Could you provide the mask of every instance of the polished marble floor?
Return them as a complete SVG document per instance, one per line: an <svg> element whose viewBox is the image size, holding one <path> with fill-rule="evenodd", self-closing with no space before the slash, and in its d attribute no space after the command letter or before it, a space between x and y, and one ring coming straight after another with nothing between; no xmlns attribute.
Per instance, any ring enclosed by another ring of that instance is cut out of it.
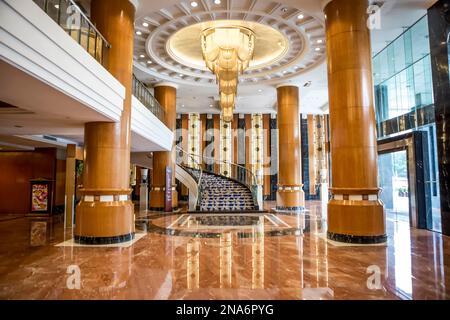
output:
<svg viewBox="0 0 450 320"><path fill-rule="evenodd" d="M203 216L182 212L174 215L140 212L136 218L137 231L144 234L140 239L128 245L112 247L92 247L60 245L71 238L69 230L64 230L61 223L48 224L44 245L30 238L31 222L28 218L7 219L0 222L0 299L450 299L450 239L437 233L421 230L410 229L407 223L388 220L388 245L366 246L350 246L327 241L324 235L326 228L326 217L319 202L307 202L307 212L298 216L269 213L260 214L218 215ZM267 208L273 207L273 203L266 203Z"/></svg>

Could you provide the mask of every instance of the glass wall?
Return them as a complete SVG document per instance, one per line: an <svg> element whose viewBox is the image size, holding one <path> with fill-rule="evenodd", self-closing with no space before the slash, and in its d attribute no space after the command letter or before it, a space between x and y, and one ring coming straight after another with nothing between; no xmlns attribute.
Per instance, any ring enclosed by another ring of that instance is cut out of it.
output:
<svg viewBox="0 0 450 320"><path fill-rule="evenodd" d="M401 35L373 57L374 86L378 138L381 139L390 136L417 130L426 131L428 138L428 153L430 173L426 183L431 190L433 211L433 230L441 231L440 222L439 177L437 162L435 118L434 113L434 101L430 54L428 19L425 15ZM399 203L398 199L392 203L392 208ZM384 166L382 161L379 166ZM380 168L381 172L385 169Z"/></svg>
<svg viewBox="0 0 450 320"><path fill-rule="evenodd" d="M424 107L433 104L433 92L431 72L430 49L428 38L428 26L427 17L425 16L398 38L390 44L373 58L375 93L377 116L378 123L388 120Z"/></svg>

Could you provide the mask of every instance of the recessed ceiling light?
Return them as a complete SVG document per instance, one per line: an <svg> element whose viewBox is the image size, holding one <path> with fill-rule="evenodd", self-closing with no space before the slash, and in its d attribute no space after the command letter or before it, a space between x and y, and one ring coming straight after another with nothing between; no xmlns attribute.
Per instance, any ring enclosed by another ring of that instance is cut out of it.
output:
<svg viewBox="0 0 450 320"><path fill-rule="evenodd" d="M318 47L314 49L316 50L314 51L318 51L322 50Z"/></svg>
<svg viewBox="0 0 450 320"><path fill-rule="evenodd" d="M322 44L323 42L323 40L322 39L318 39L317 42L318 44Z"/></svg>
<svg viewBox="0 0 450 320"><path fill-rule="evenodd" d="M191 4L191 6L195 8L196 7L198 6L198 3L194 1L192 1Z"/></svg>
<svg viewBox="0 0 450 320"><path fill-rule="evenodd" d="M147 64L152 64L152 62L153 61L149 60L148 59Z"/></svg>
<svg viewBox="0 0 450 320"><path fill-rule="evenodd" d="M136 33L138 36L142 35L142 32L140 31L136 31Z"/></svg>
<svg viewBox="0 0 450 320"><path fill-rule="evenodd" d="M185 107L184 103L183 105L182 103L181 107Z"/></svg>
<svg viewBox="0 0 450 320"><path fill-rule="evenodd" d="M142 54L141 53L140 58L145 58L145 55Z"/></svg>
<svg viewBox="0 0 450 320"><path fill-rule="evenodd" d="M54 7L57 9L59 9L59 4L55 4Z"/></svg>
<svg viewBox="0 0 450 320"><path fill-rule="evenodd" d="M149 24L147 22L143 22L142 25L145 27L149 27Z"/></svg>
<svg viewBox="0 0 450 320"><path fill-rule="evenodd" d="M214 3L218 5L221 4L221 0L215 0Z"/></svg>
<svg viewBox="0 0 450 320"><path fill-rule="evenodd" d="M180 78L181 77L185 76L183 74L179 74Z"/></svg>
<svg viewBox="0 0 450 320"><path fill-rule="evenodd" d="M298 15L297 18L300 20L304 18L304 13L303 15L302 13Z"/></svg>
<svg viewBox="0 0 450 320"><path fill-rule="evenodd" d="M213 107L213 104L210 104L209 107Z"/></svg>
<svg viewBox="0 0 450 320"><path fill-rule="evenodd" d="M286 74L288 72L285 70L284 69L283 74Z"/></svg>

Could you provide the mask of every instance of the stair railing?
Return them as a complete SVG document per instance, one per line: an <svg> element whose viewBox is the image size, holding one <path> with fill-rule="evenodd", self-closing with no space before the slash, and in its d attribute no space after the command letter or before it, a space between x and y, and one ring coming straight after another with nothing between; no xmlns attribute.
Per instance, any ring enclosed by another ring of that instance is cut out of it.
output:
<svg viewBox="0 0 450 320"><path fill-rule="evenodd" d="M182 162L183 166L195 169L200 170L200 176L198 180L198 200L197 205L199 208L201 201L202 189L201 185L203 172L211 172L215 174L225 176L246 186L250 189L255 205L256 203L261 210L262 206L262 192L261 188L258 184L256 175L252 171L241 165L234 163L196 154L190 153L177 146L179 153L176 155L182 157ZM190 165L188 159L189 159L193 160ZM177 164L178 162L178 157L177 158Z"/></svg>
<svg viewBox="0 0 450 320"><path fill-rule="evenodd" d="M198 161L199 157L198 155L193 154L189 153L180 147L176 145L176 163L182 167L198 170L199 174L198 178L194 176L194 180L196 180L197 184L197 195L196 206L198 207L201 201L201 180L203 175L203 171L202 167ZM191 161L191 163L188 162L189 158Z"/></svg>

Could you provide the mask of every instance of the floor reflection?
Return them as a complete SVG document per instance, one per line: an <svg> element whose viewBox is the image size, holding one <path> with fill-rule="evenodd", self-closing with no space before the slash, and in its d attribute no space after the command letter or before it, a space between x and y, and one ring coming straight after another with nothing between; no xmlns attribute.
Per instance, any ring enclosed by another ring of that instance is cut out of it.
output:
<svg viewBox="0 0 450 320"><path fill-rule="evenodd" d="M30 246L30 221L26 218L0 221L0 299L259 299L450 299L449 285L450 250L448 238L429 231L410 229L407 223L388 221L388 244L383 246L359 246L337 245L325 239L326 222L322 214L322 205L318 202L308 202L307 211L299 215L265 214L212 215L208 217L183 213L174 215L140 212L136 221L137 231L147 233L142 239L127 247L91 248L70 246L58 247L54 245L66 241L69 233L56 221L48 231L46 244L39 246ZM69 288L68 283L72 274L68 272L70 266L79 266L81 285L79 290Z"/></svg>

